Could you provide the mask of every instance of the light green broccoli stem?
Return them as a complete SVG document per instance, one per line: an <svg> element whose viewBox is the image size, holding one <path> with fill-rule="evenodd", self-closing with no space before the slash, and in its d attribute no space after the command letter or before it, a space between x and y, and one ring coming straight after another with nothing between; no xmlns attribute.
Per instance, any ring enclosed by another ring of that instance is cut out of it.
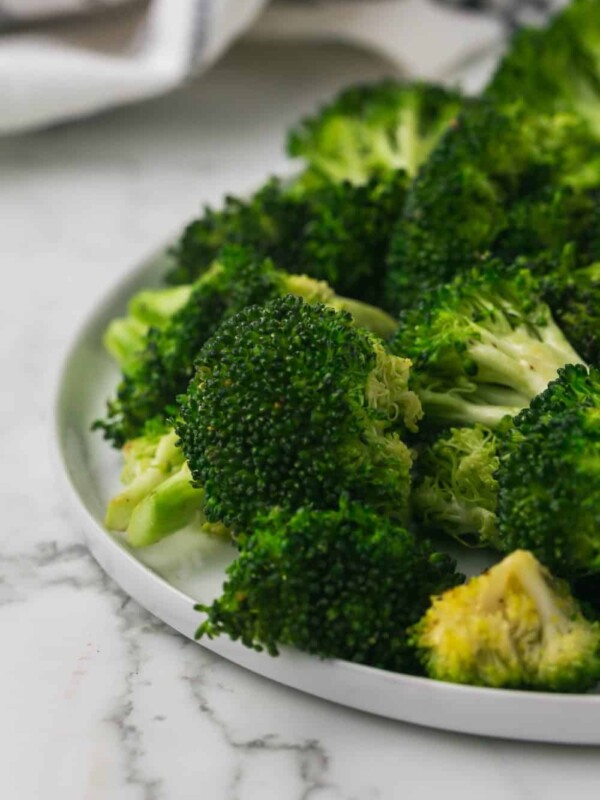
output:
<svg viewBox="0 0 600 800"><path fill-rule="evenodd" d="M440 392L428 389L416 388L423 406L426 420L429 416L446 424L455 424L464 425L479 424L492 429L497 428L506 416L513 416L525 406L518 406L495 404L492 397L493 386L486 390L487 402L478 402L477 394L470 395L471 399L467 399L459 394L452 392ZM505 394L501 392L501 399L505 400Z"/></svg>
<svg viewBox="0 0 600 800"><path fill-rule="evenodd" d="M204 497L204 491L193 486L191 472L185 463L179 471L156 486L134 509L127 528L127 540L133 547L143 547L153 544L167 536L189 525L201 511Z"/></svg>
<svg viewBox="0 0 600 800"><path fill-rule="evenodd" d="M189 299L193 289L192 285L182 285L180 286L142 291L133 296L128 305L128 312L129 316L149 326L161 327L181 308L186 304Z"/></svg>
<svg viewBox="0 0 600 800"><path fill-rule="evenodd" d="M184 462L184 456L182 452L176 445L178 436L173 431L161 437L157 444L154 456L136 476L132 464L126 464L128 474L135 475L123 491L109 501L104 523L110 530L125 531L128 527L132 514L137 505L156 487L181 467ZM144 454L145 460L148 455Z"/></svg>
<svg viewBox="0 0 600 800"><path fill-rule="evenodd" d="M508 387L521 394L530 400L545 389L550 381L556 378L559 369L568 363L583 363L556 326L551 323L538 329L545 338L541 340L536 338L528 328L521 326L502 336L496 337L484 328L476 326L480 338L472 341L467 352L477 366L477 382L495 384Z"/></svg>
<svg viewBox="0 0 600 800"><path fill-rule="evenodd" d="M128 316L111 320L104 334L103 342L106 349L126 374L134 369L137 363L138 355L144 348L149 327L162 327L188 300L192 291L192 285L185 285L166 289L148 290L141 291L132 297L128 305Z"/></svg>
<svg viewBox="0 0 600 800"><path fill-rule="evenodd" d="M361 301L339 296L335 296L328 304L337 310L341 310L349 312L352 316L356 326L368 329L384 340L389 339L395 332L398 326L398 322L387 313L376 307L368 304Z"/></svg>
<svg viewBox="0 0 600 800"><path fill-rule="evenodd" d="M381 338L388 339L395 331L398 325L397 321L385 312L376 307L360 301L336 295L330 285L324 281L319 281L304 275L287 275L283 278L282 289L303 299L309 303L323 303L339 311L346 311L350 313L357 327L366 328Z"/></svg>
<svg viewBox="0 0 600 800"><path fill-rule="evenodd" d="M128 317L114 319L109 324L103 336L103 343L107 351L116 361L123 372L128 373L135 367L139 353L143 350L148 326L136 319Z"/></svg>
<svg viewBox="0 0 600 800"><path fill-rule="evenodd" d="M487 544L500 550L500 543L497 532L496 516L494 512L477 505L470 505L460 502L455 497L447 498L432 479L426 478L422 484L414 489L412 499L414 507L429 526L440 529L467 547L482 546ZM475 542L471 541L468 537L476 533L479 539Z"/></svg>

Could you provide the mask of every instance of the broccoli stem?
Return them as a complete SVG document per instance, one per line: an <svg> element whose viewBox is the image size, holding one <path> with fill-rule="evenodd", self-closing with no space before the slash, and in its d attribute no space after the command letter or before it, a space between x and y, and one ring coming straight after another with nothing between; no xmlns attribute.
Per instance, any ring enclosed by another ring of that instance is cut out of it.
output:
<svg viewBox="0 0 600 800"><path fill-rule="evenodd" d="M398 326L397 321L387 313L376 307L368 304L361 301L339 296L334 296L327 304L337 310L343 310L349 312L352 316L357 327L366 328L381 338L386 339L390 338L396 330Z"/></svg>
<svg viewBox="0 0 600 800"><path fill-rule="evenodd" d="M131 516L127 529L127 540L133 547L144 547L152 544L188 525L202 507L205 492L192 484L192 478L188 465L184 464L179 471L161 483L136 506Z"/></svg>
<svg viewBox="0 0 600 800"><path fill-rule="evenodd" d="M445 424L455 424L469 425L478 423L490 428L496 428L505 416L513 416L523 407L495 404L492 399L493 387L490 386L487 393L489 402L482 403L470 401L457 394L446 392L438 392L426 389L419 389L418 393L425 410L426 416L443 419ZM478 396L474 394L474 400L478 400Z"/></svg>
<svg viewBox="0 0 600 800"><path fill-rule="evenodd" d="M105 525L112 530L123 531L127 529L134 510L144 499L151 492L171 475L174 469L178 468L183 464L184 458L182 451L176 445L177 435L173 431L161 438L151 464L129 483L126 488L111 500L108 505L105 518Z"/></svg>
<svg viewBox="0 0 600 800"><path fill-rule="evenodd" d="M103 344L110 355L116 360L123 372L128 373L136 362L136 356L143 350L145 343L145 336L148 329L147 325L131 317L114 319L110 322L103 336Z"/></svg>
<svg viewBox="0 0 600 800"><path fill-rule="evenodd" d="M346 311L351 314L357 327L364 327L384 339L389 338L397 328L398 322L385 312L378 308L361 301L336 295L328 282L315 280L305 275L286 275L283 284L285 290L309 303L321 302L339 311Z"/></svg>
<svg viewBox="0 0 600 800"><path fill-rule="evenodd" d="M527 328L521 327L515 329L510 333L497 338L481 328L481 341L474 341L469 347L469 354L478 368L478 381L506 386L525 396L528 402L547 387L548 383L557 377L558 370L567 363L582 363L580 358L554 324L539 327L545 338L541 340L535 339Z"/></svg>
<svg viewBox="0 0 600 800"><path fill-rule="evenodd" d="M184 306L189 299L193 289L191 284L167 288L143 290L134 295L130 301L128 307L129 316L149 326L160 326L165 324L178 310Z"/></svg>

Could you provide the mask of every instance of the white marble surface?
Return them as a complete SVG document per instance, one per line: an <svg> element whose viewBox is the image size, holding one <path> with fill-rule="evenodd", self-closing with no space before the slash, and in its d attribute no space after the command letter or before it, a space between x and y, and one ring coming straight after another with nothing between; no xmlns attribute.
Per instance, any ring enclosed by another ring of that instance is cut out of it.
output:
<svg viewBox="0 0 600 800"><path fill-rule="evenodd" d="M106 289L135 262L162 243L204 201L215 201L226 190L245 191L270 172L285 168L281 135L289 122L343 82L381 74L385 67L352 50L240 47L204 81L163 100L88 121L0 143L0 239L2 290L0 297L0 433L2 448L0 491L0 799L5 800L314 800L390 800L434 797L497 800L591 800L600 796L600 748L570 748L486 740L426 730L352 712L270 683L221 660L174 633L134 604L102 573L80 542L80 532L58 496L47 450L53 386L59 356L78 323Z"/></svg>

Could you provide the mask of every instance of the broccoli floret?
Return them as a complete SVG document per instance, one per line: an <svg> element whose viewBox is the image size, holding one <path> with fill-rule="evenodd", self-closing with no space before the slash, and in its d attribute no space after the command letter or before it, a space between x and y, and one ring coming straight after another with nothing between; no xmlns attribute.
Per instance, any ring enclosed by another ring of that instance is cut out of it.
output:
<svg viewBox="0 0 600 800"><path fill-rule="evenodd" d="M569 340L587 363L600 366L600 261L580 269L563 269L550 273L544 280L544 298L551 309L554 317Z"/></svg>
<svg viewBox="0 0 600 800"><path fill-rule="evenodd" d="M240 540L241 553L228 569L222 595L210 606L198 606L209 618L198 628L197 637L225 634L247 646L277 655L279 646L290 645L322 657L334 657L391 670L414 671L419 667L407 642L405 629L417 621L428 605L430 596L458 583L461 579L450 557L435 552L427 542L419 540L395 523L356 503L343 503L339 509L317 511L303 508L291 513L276 509L257 520L251 534Z"/></svg>
<svg viewBox="0 0 600 800"><path fill-rule="evenodd" d="M539 298L539 284L528 269L510 271L501 264L491 263L484 268L457 276L452 282L430 292L418 305L404 313L390 348L394 353L408 357L413 361L411 385L421 398L427 421L436 424L481 424L492 428L498 426L506 414L513 415L523 408L555 378L559 367L569 363L581 363L581 359L556 325L547 306Z"/></svg>
<svg viewBox="0 0 600 800"><path fill-rule="evenodd" d="M405 84L390 79L375 84L351 87L343 92L314 116L304 119L291 131L288 141L288 154L305 160L306 170L300 181L301 186L317 186L326 181L348 181L356 185L364 184L374 176L385 176L391 171L402 169L412 176L427 157L439 138L466 102L457 91L425 83Z"/></svg>
<svg viewBox="0 0 600 800"><path fill-rule="evenodd" d="M538 257L545 251L559 252L584 230L581 211L594 206L588 193L582 198L577 194L600 184L600 161L597 142L580 121L567 115L546 116L529 114L521 105L503 113L482 102L465 112L443 138L421 170L408 194L403 214L391 238L387 284L388 295L395 298L399 307L408 307L429 288L437 286L490 255L502 257L508 264L520 256Z"/></svg>
<svg viewBox="0 0 600 800"><path fill-rule="evenodd" d="M384 312L359 301L336 296L328 284L298 275L292 275L276 269L270 260L256 261L248 250L232 246L223 250L219 261L194 284L187 303L161 328L151 327L146 337L144 349L131 356L128 368L118 389L116 399L109 401L107 419L94 424L117 446L139 435L149 421L163 421L176 412L176 397L185 390L194 370L194 360L200 349L223 321L248 305L264 303L273 298L291 293L309 302L324 302L335 308L351 311L355 324L367 327L386 339L395 330L396 322Z"/></svg>
<svg viewBox="0 0 600 800"><path fill-rule="evenodd" d="M448 534L469 544L489 546L505 553L521 547L530 550L559 575L572 580L586 573L600 572L599 498L596 491L597 465L600 460L600 369L569 365L559 370L558 377L521 412L512 419L506 418L494 433L481 427L456 429L443 436L420 455L413 504L416 520L426 527Z"/></svg>
<svg viewBox="0 0 600 800"><path fill-rule="evenodd" d="M164 289L144 290L133 296L128 305L128 313L126 317L114 319L108 326L103 338L103 342L107 350L115 359L123 371L127 373L135 367L139 354L144 348L149 327L163 328L177 311L187 303L192 290L192 286L177 286Z"/></svg>
<svg viewBox="0 0 600 800"><path fill-rule="evenodd" d="M563 12L555 17L545 29L523 28L516 33L507 53L501 61L485 93L495 104L512 104L516 96L526 103L528 108L544 113L566 111L578 114L589 123L596 135L600 137L600 5L597 0L574 0Z"/></svg>
<svg viewBox="0 0 600 800"><path fill-rule="evenodd" d="M503 433L519 431L521 435L526 435L532 427L557 417L561 413L584 407L600 407L600 370L594 366L587 368L581 364L570 364L565 366L558 371L558 377L550 383L544 391L533 399L528 407L524 409L512 420L512 425L504 427Z"/></svg>
<svg viewBox="0 0 600 800"><path fill-rule="evenodd" d="M496 435L489 429L477 425L473 427L455 428L445 433L419 455L417 463L418 478L412 496L412 506L415 519L420 527L433 533L443 531L467 546L487 544L500 549L497 533L496 511L498 496L498 487L496 475L500 462L496 450Z"/></svg>
<svg viewBox="0 0 600 800"><path fill-rule="evenodd" d="M522 547L532 550L546 565L560 575L569 578L586 573L600 571L600 408L584 405L543 417L535 424L529 415L527 425L517 418L512 434L502 439L499 446L501 468L498 472L498 499L497 510L499 535L504 550Z"/></svg>
<svg viewBox="0 0 600 800"><path fill-rule="evenodd" d="M318 280L327 280L339 293L380 304L385 270L385 259L390 235L404 201L408 180L404 172L398 171L381 180L371 180L365 186L355 187L346 182L339 184L331 182L308 192L300 192L291 185L272 180L247 201L228 197L222 211L206 209L203 216L189 224L173 252L174 264L166 279L171 283L183 284L195 281L211 265L225 244L237 244L252 249L258 259L269 257L280 268L292 273L306 274Z"/></svg>
<svg viewBox="0 0 600 800"><path fill-rule="evenodd" d="M176 428L194 478L206 489L206 517L243 531L259 512L276 505L292 509L309 504L321 509L336 507L342 494L368 503L380 511L400 520L405 518L410 484L411 452L400 436L406 429L415 430L421 411L419 400L407 387L410 361L387 354L382 342L369 332L353 327L351 315L319 305L309 305L290 295L261 307L249 307L223 324L201 352L197 361L198 371L183 399Z"/></svg>
<svg viewBox="0 0 600 800"><path fill-rule="evenodd" d="M517 550L486 572L434 599L430 608L413 629L411 640L417 648L428 675L434 679L473 685L548 691L581 692L591 689L600 677L600 624L585 619L567 584L556 579L527 551Z"/></svg>
<svg viewBox="0 0 600 800"><path fill-rule="evenodd" d="M123 449L124 463L121 478L125 488L109 501L105 518L107 528L125 533L127 542L134 547L148 546L196 521L198 529L208 532L221 532L222 527L209 525L203 514L204 491L192 484L192 478L181 450L177 445L177 435L171 430L149 430L146 434L126 443Z"/></svg>

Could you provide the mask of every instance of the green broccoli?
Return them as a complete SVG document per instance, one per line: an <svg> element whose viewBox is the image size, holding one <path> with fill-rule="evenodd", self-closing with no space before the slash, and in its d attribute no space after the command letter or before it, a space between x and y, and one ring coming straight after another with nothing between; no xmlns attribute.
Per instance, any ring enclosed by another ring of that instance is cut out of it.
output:
<svg viewBox="0 0 600 800"><path fill-rule="evenodd" d="M103 342L107 350L115 359L124 372L134 369L140 353L144 348L149 327L163 328L175 313L188 302L193 287L187 285L158 289L146 289L135 294L128 303L128 316L112 320L105 331Z"/></svg>
<svg viewBox="0 0 600 800"><path fill-rule="evenodd" d="M222 522L240 532L249 527L257 514L275 505L292 509L307 505L324 509L336 507L342 494L367 503L382 512L402 521L406 514L410 484L411 452L400 436L407 430L415 430L422 410L418 399L407 387L410 361L387 354L383 343L368 331L355 328L349 314L287 296L261 307L251 306L225 322L204 347L197 360L197 373L181 403L176 429L193 476L206 492L205 512L209 520Z"/></svg>
<svg viewBox="0 0 600 800"><path fill-rule="evenodd" d="M463 577L456 574L453 559L434 551L427 542L419 540L390 520L357 503L342 503L339 508L328 510L299 509L290 513L277 509L257 519L250 534L240 538L241 553L228 569L222 595L209 606L196 607L208 615L199 628L196 637L226 634L247 646L277 655L279 646L290 645L322 657L335 657L386 669L411 672L419 669L414 654L407 642L406 628L415 623L427 608L430 596L457 584Z"/></svg>
<svg viewBox="0 0 600 800"><path fill-rule="evenodd" d="M446 533L470 544L485 545L506 553L519 548L530 550L556 573L569 579L600 571L600 497L596 486L598 464L600 460L600 369L570 364L559 370L559 376L519 414L505 421L495 433L480 427L455 429L444 435L421 454L413 500L415 519L427 528Z"/></svg>
<svg viewBox="0 0 600 800"><path fill-rule="evenodd" d="M124 465L121 476L125 488L110 500L104 522L109 529L124 532L128 543L134 547L148 546L194 522L205 532L224 532L224 526L209 525L203 514L204 492L192 484L192 478L181 450L177 445L177 435L171 430L157 428L127 443L123 449Z"/></svg>
<svg viewBox="0 0 600 800"><path fill-rule="evenodd" d="M148 422L163 422L176 411L176 397L185 390L194 370L194 361L198 352L223 321L245 306L264 303L273 298L290 293L303 298L308 302L324 302L333 307L350 311L356 324L368 327L385 338L395 330L396 322L384 312L359 301L336 296L327 284L298 275L291 275L276 269L269 260L256 261L250 251L232 246L223 250L219 260L193 286L187 302L161 328L151 327L148 331L143 349L130 355L127 370L118 388L116 399L109 401L107 419L96 422L95 427L104 431L104 436L118 446L140 435Z"/></svg>
<svg viewBox="0 0 600 800"><path fill-rule="evenodd" d="M532 398L544 390L562 365L582 362L554 321L548 308L539 298L539 283L528 269L509 269L495 262L456 277L452 282L428 293L420 303L403 314L396 334L390 345L392 352L410 358L413 362L411 385L420 396L428 422L441 425L479 423L492 428L498 425L507 414L512 415L528 405Z"/></svg>
<svg viewBox="0 0 600 800"><path fill-rule="evenodd" d="M577 269L557 269L546 276L543 286L543 296L557 322L569 340L587 363L600 366L600 261L583 268Z"/></svg>
<svg viewBox="0 0 600 800"><path fill-rule="evenodd" d="M600 407L581 405L555 414L549 413L537 423L529 421L527 425L517 418L514 433L501 441L498 450L502 468L498 470L498 499L497 510L499 538L505 551L518 547L530 549L546 564L558 574L570 578L584 573L600 571L600 493L599 489L600 455Z"/></svg>
<svg viewBox="0 0 600 800"><path fill-rule="evenodd" d="M466 102L457 91L425 83L406 84L389 79L372 85L354 86L344 91L314 116L304 119L291 131L288 141L288 152L291 156L303 159L307 165L306 170L299 180L301 187L313 187L329 181L349 181L357 186L366 183L374 176L386 176L391 172L400 169L414 175L449 124L453 121Z"/></svg>
<svg viewBox="0 0 600 800"><path fill-rule="evenodd" d="M419 527L432 533L444 532L466 545L489 545L501 550L501 543L498 538L496 511L498 499L498 486L496 475L500 463L497 453L496 434L479 424L473 427L453 428L420 453L417 462L417 477L412 496L412 510Z"/></svg>
<svg viewBox="0 0 600 800"><path fill-rule="evenodd" d="M292 186L273 179L246 201L229 196L222 211L206 209L203 216L188 225L173 252L173 265L167 276L168 283L183 284L195 281L215 260L223 246L229 244L242 245L252 250L258 258L270 257L279 268L291 273L300 273L330 283L339 293L379 304L383 301L382 290L385 273L385 260L390 235L404 201L408 182L406 174L398 171L381 180L373 180L357 188L347 183L328 183L311 191L300 194Z"/></svg>
<svg viewBox="0 0 600 800"><path fill-rule="evenodd" d="M465 112L443 138L421 170L408 194L404 211L391 237L388 261L387 294L401 307L410 307L427 289L438 286L492 254L509 263L521 256L537 259L546 251L558 257L565 246L581 236L588 246L588 217L595 218L597 205L589 191L600 184L600 153L597 141L579 120L564 114L552 116L533 115L520 105L502 113L484 102Z"/></svg>
<svg viewBox="0 0 600 800"><path fill-rule="evenodd" d="M527 551L517 550L482 575L472 578L464 585L452 588L434 599L430 608L412 630L410 638L417 650L427 674L434 679L472 685L547 691L582 692L592 688L600 676L600 624L585 619L567 584L556 579Z"/></svg>
<svg viewBox="0 0 600 800"><path fill-rule="evenodd" d="M574 0L562 13L556 16L545 29L523 28L516 33L507 53L501 61L485 93L496 105L511 105L517 96L531 109L542 113L566 111L580 115L592 128L596 136L600 138L600 3L596 0Z"/></svg>

